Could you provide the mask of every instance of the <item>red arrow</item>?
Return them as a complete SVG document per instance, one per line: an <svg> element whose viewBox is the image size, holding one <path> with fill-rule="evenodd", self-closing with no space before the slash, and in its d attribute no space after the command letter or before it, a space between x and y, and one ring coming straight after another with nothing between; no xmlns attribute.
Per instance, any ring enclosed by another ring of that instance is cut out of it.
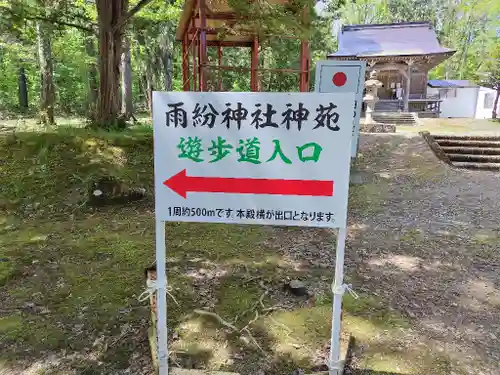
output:
<svg viewBox="0 0 500 375"><path fill-rule="evenodd" d="M201 177L187 176L185 168L162 183L181 196L186 198L188 192L232 193L235 194L261 194L284 195L307 196L333 196L333 192L334 182L322 180L296 180L274 179L248 178Z"/></svg>

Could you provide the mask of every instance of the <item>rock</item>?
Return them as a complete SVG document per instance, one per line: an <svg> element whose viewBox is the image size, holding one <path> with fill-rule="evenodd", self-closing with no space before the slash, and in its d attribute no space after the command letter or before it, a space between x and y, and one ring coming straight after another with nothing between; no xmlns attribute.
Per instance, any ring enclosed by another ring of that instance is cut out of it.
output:
<svg viewBox="0 0 500 375"><path fill-rule="evenodd" d="M395 133L396 131L396 127L395 125L387 124L375 123L377 124L362 124L361 126L361 130L362 132L375 133Z"/></svg>
<svg viewBox="0 0 500 375"><path fill-rule="evenodd" d="M116 203L120 204L127 203L139 200L145 197L146 191L144 188L132 187L127 186L126 184L114 177L110 176L99 177L97 180L91 182L88 193L88 201L90 205L96 206L100 206L108 204Z"/></svg>
<svg viewBox="0 0 500 375"><path fill-rule="evenodd" d="M296 280L292 280L287 284L288 288L293 295L298 296L304 296L308 295L308 292L305 285L302 281L298 280L294 279Z"/></svg>
<svg viewBox="0 0 500 375"><path fill-rule="evenodd" d="M41 315L49 314L50 312L50 310L48 308L44 307L40 307L38 313Z"/></svg>

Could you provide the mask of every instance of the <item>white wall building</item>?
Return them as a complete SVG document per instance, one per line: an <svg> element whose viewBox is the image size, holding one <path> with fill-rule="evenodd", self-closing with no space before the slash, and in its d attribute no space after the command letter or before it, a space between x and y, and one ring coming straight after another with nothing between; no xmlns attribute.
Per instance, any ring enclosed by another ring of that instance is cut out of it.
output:
<svg viewBox="0 0 500 375"><path fill-rule="evenodd" d="M442 101L440 107L441 113L440 118L472 118L485 119L492 118L493 107L496 91L488 88L479 86L467 80L428 80L428 86L427 95L439 97ZM500 115L500 102L496 111Z"/></svg>

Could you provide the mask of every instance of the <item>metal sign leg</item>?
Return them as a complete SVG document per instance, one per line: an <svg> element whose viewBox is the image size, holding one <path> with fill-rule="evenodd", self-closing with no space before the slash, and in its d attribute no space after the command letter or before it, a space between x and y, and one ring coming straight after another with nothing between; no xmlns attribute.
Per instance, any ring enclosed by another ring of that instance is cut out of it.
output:
<svg viewBox="0 0 500 375"><path fill-rule="evenodd" d="M336 252L335 274L335 278L332 289L333 289L333 301L332 322L331 341L329 363L329 375L336 375L340 374L343 364L340 360L340 344L341 322L342 297L346 288L343 283L344 253L345 252L346 228L339 228L338 232Z"/></svg>
<svg viewBox="0 0 500 375"><path fill-rule="evenodd" d="M167 286L166 267L165 222L156 219L156 260L157 278L156 282L157 286L156 294L157 304L157 344L157 354L159 370L159 375L168 375L168 366L167 329L167 311L166 290Z"/></svg>

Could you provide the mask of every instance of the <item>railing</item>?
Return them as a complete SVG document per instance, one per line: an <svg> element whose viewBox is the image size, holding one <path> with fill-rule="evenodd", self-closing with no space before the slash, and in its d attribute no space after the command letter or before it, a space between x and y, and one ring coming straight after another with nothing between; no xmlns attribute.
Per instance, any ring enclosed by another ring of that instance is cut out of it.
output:
<svg viewBox="0 0 500 375"><path fill-rule="evenodd" d="M439 115L440 111L440 105L441 101L439 98L431 97L425 98L410 98L408 104L408 111L411 112L425 113L425 112L436 115ZM403 111L404 107L404 100L394 100L380 99L375 105L375 110L382 112L396 112Z"/></svg>
<svg viewBox="0 0 500 375"><path fill-rule="evenodd" d="M440 100L432 99L418 99L416 100L410 100L408 104L409 106L409 112L430 112L430 113L439 115L440 111L440 105L441 101Z"/></svg>

